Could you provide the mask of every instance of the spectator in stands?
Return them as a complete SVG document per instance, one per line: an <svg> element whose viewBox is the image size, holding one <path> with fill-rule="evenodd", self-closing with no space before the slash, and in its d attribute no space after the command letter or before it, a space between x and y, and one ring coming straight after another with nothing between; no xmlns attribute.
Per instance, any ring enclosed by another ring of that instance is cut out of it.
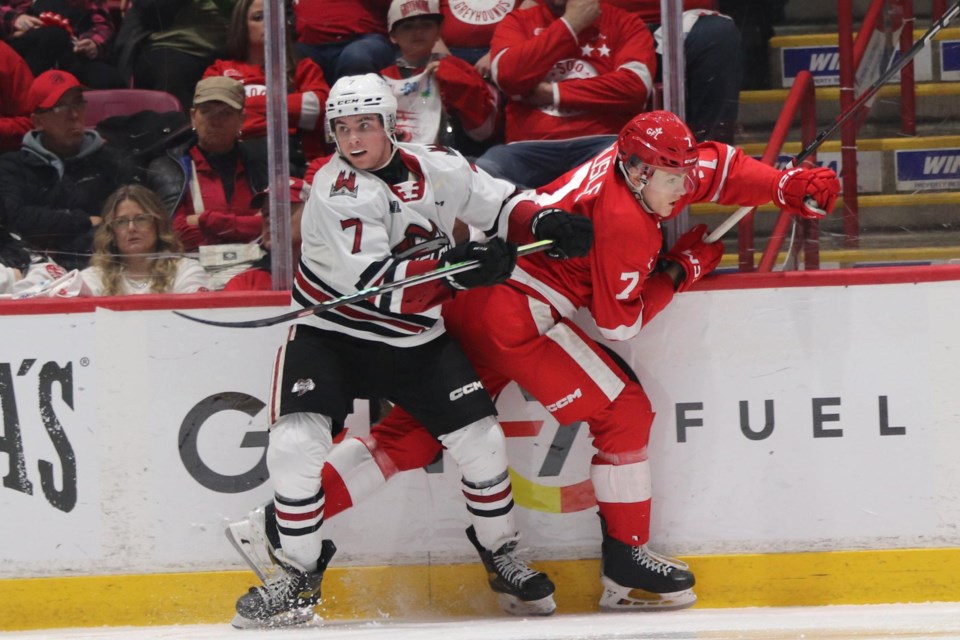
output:
<svg viewBox="0 0 960 640"><path fill-rule="evenodd" d="M227 282L223 290L229 291L252 290L273 290L270 251L272 246L268 195L269 189L255 195L251 203L252 207L262 209L263 223L260 244L267 253L250 268L238 274ZM301 251L301 221L304 205L310 193L310 187L303 179L291 178L289 194L290 200L290 216L292 259L294 270L299 262Z"/></svg>
<svg viewBox="0 0 960 640"><path fill-rule="evenodd" d="M19 54L4 42L0 41L0 153L17 149L21 146L23 137L31 128L30 116L29 91L34 78L29 67Z"/></svg>
<svg viewBox="0 0 960 640"><path fill-rule="evenodd" d="M442 19L438 0L392 0L388 15L390 39L401 51L395 64L380 71L397 99L397 140L425 144L440 143L457 148L465 153L462 142L486 140L493 133L497 117L498 94L469 63L456 57L432 53L439 38Z"/></svg>
<svg viewBox="0 0 960 640"><path fill-rule="evenodd" d="M135 87L165 91L174 95L185 107L190 104L194 89L206 69L218 58L223 56L226 47L228 27L234 0L134 0L131 9L125 13L117 40L118 65L125 78L132 78Z"/></svg>
<svg viewBox="0 0 960 640"><path fill-rule="evenodd" d="M197 261L180 255L182 245L172 229L170 218L156 194L142 185L129 185L120 188L109 196L103 210L103 223L96 232L91 266L80 273L93 296L129 295L155 293L191 293L209 290L207 274Z"/></svg>
<svg viewBox="0 0 960 640"><path fill-rule="evenodd" d="M393 62L395 51L387 38L386 17L390 0L305 0L294 3L298 51L314 60L323 70L327 82L331 85L342 76L376 73Z"/></svg>
<svg viewBox="0 0 960 640"><path fill-rule="evenodd" d="M80 82L69 73L53 70L40 74L33 82L30 93L32 131L24 136L22 148L0 156L0 197L6 205L9 229L39 248L52 251L57 262L68 268L83 268L88 260L94 230L101 222L100 212L107 197L119 186L134 181L136 176L103 141L95 131L84 129L85 103Z"/></svg>
<svg viewBox="0 0 960 640"><path fill-rule="evenodd" d="M526 187L541 187L571 168L585 162L613 142L622 126L648 103L656 67L653 39L643 20L633 14L595 0L538 0L536 5L508 13L496 27L491 46L493 80L510 99L506 107L506 145L493 146L476 163L490 173Z"/></svg>
<svg viewBox="0 0 960 640"><path fill-rule="evenodd" d="M473 64L482 77L490 78L490 43L496 26L504 16L520 4L519 0L497 0L493 2L486 0L440 0L440 9L444 19L441 30L441 38L451 54Z"/></svg>
<svg viewBox="0 0 960 640"><path fill-rule="evenodd" d="M743 79L740 89L745 90L758 90L771 88L771 77L769 40L775 35L774 26L782 23L786 19L785 10L788 0L719 0L718 8L723 13L730 16L736 24L740 33L741 47L741 59L743 63Z"/></svg>
<svg viewBox="0 0 960 640"><path fill-rule="evenodd" d="M239 139L244 116L243 111L245 97L243 84L231 78L217 76L204 79L197 83L191 111L191 119L196 135L196 141L187 143L169 151L166 155L151 162L148 168L148 184L160 197L166 210L174 215L174 229L188 251L195 251L199 246L237 242L249 243L260 235L262 215L249 205L254 194L264 189L268 181L266 162L250 158L244 144Z"/></svg>
<svg viewBox="0 0 960 640"><path fill-rule="evenodd" d="M267 118L266 111L266 99L267 95L264 44L264 17L263 0L240 0L235 7L231 21L226 58L218 60L206 70L203 77L224 76L235 78L244 85L246 99L244 108L243 139L248 142L259 138L265 142ZM294 53L292 40L287 38L287 104L291 138L291 162L299 168L301 176L306 161L328 153L324 143L323 111L329 88L320 67L308 58L299 59Z"/></svg>
<svg viewBox="0 0 960 640"><path fill-rule="evenodd" d="M106 0L4 0L0 13L0 34L26 61L34 75L55 68L70 72L81 80L83 84L93 88L115 88L124 86L118 70L105 60L114 34L114 27Z"/></svg>
<svg viewBox="0 0 960 640"><path fill-rule="evenodd" d="M683 0L683 23L685 67L685 88L686 98L685 119L698 141L712 140L733 144L738 114L739 96L743 72L740 33L735 23L727 16L711 10L715 4L714 0ZM661 21L660 0L604 0L616 6L637 13L654 33L659 66L663 40L660 30ZM764 4L775 4L775 0L764 0Z"/></svg>

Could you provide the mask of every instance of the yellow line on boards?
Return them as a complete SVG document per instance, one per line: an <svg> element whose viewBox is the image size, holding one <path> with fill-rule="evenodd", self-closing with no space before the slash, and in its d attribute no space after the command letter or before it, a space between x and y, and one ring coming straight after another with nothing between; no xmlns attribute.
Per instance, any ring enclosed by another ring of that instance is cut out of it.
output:
<svg viewBox="0 0 960 640"><path fill-rule="evenodd" d="M960 548L694 556L685 558L697 576L698 608L713 608L946 601L960 601ZM220 572L15 579L0 579L0 631L65 627L170 625L177 624L229 624L235 599L253 584L253 574L241 571ZM331 568L324 577L324 601L317 612L326 619L428 618L501 616L480 563L449 565ZM557 585L556 599L559 613L596 612L600 590L597 559L534 563L536 567L549 573Z"/></svg>

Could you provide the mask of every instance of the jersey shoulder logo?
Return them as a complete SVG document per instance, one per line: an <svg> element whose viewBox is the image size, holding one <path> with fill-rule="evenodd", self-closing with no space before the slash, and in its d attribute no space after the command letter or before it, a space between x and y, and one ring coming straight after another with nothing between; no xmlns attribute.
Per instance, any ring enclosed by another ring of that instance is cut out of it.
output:
<svg viewBox="0 0 960 640"><path fill-rule="evenodd" d="M330 197L341 196L347 196L356 198L358 193L358 187L356 183L356 173L353 171L341 170L339 174L331 187L330 193Z"/></svg>
<svg viewBox="0 0 960 640"><path fill-rule="evenodd" d="M391 190L402 202L411 202L419 200L423 197L424 191L424 184L422 180L418 179L389 186Z"/></svg>

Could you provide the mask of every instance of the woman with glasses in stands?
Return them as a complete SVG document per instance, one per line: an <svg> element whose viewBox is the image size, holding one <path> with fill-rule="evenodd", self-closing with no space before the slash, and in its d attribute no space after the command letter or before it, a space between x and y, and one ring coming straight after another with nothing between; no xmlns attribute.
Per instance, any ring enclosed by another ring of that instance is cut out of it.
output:
<svg viewBox="0 0 960 640"><path fill-rule="evenodd" d="M181 244L173 230L170 218L156 194L144 186L134 184L122 187L114 192L106 201L103 212L103 224L98 228L94 238L94 251L90 267L80 273L93 295L103 296L157 293L190 293L209 290L207 274L196 260L180 256Z"/></svg>

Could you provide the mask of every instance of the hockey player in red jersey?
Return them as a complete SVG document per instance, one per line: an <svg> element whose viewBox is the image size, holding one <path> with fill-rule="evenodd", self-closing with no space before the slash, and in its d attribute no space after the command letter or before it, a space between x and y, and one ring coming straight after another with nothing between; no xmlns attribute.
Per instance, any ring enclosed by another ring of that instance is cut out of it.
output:
<svg viewBox="0 0 960 640"><path fill-rule="evenodd" d="M705 225L695 226L664 252L661 223L695 201L757 206L771 201L804 217L817 218L831 211L840 188L836 175L828 168L778 170L748 157L739 149L711 141L697 145L687 126L670 112L648 112L635 117L622 130L615 145L538 192L538 203L582 214L594 221L594 248L587 256L559 262L541 254L522 257L506 285L473 290L443 306L446 328L460 343L494 397L512 379L550 410L561 425L586 420L596 449L590 472L603 530L601 607L608 609L661 609L688 606L695 602L693 575L683 563L654 553L647 546L650 534L651 482L646 450L654 414L645 392L626 364L583 332L570 318L578 308L588 309L604 339L629 340L671 301L676 292L686 291L716 267L723 253L721 242L704 243ZM397 407L364 439L348 439L333 451L323 472L328 516L350 506L396 472L430 464L441 447Z"/></svg>
<svg viewBox="0 0 960 640"><path fill-rule="evenodd" d="M832 170L799 168L779 171L744 155L739 149L713 142L697 144L686 125L669 112L648 112L635 117L622 129L615 145L541 190L536 195L541 206L564 208L594 221L594 247L587 256L557 262L542 254L522 257L506 285L471 290L444 305L443 315L448 332L459 341L491 394L496 396L512 379L550 410L560 424L587 421L595 449L590 471L602 527L602 609L666 609L694 604L694 576L682 562L656 554L648 548L652 491L647 449L654 413L642 386L623 361L584 333L571 319L576 309L587 308L605 339L629 340L680 292L686 291L714 269L722 256L721 243L704 243L705 225L695 226L664 252L661 224L695 201L758 206L769 201L805 217L818 218L832 210L840 185ZM396 408L365 437L348 439L333 449L322 472L328 518L359 501L397 472L429 465L442 447L406 413Z"/></svg>

